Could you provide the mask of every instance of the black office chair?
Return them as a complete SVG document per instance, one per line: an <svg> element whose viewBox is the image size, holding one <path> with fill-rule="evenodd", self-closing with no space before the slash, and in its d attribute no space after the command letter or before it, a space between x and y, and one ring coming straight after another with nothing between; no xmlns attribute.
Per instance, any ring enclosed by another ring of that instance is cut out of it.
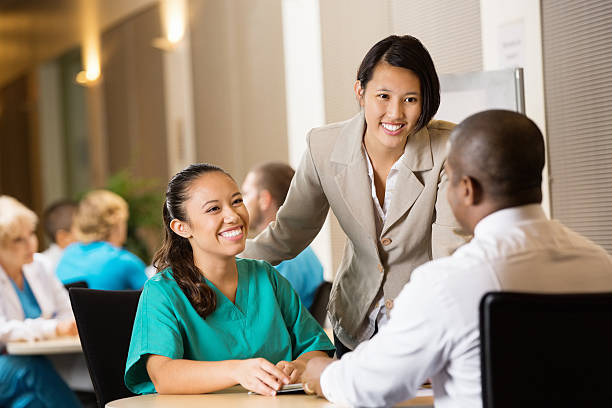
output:
<svg viewBox="0 0 612 408"><path fill-rule="evenodd" d="M64 284L65 289L68 290L71 288L88 288L88 285L86 281L74 281L76 282L72 282Z"/></svg>
<svg viewBox="0 0 612 408"><path fill-rule="evenodd" d="M313 300L313 302L309 309L310 312L322 327L325 321L329 299L332 283L325 281L323 281L319 286L316 291Z"/></svg>
<svg viewBox="0 0 612 408"><path fill-rule="evenodd" d="M99 290L80 288L70 288L69 293L73 311L75 316L83 350L99 407L102 408L110 401L135 395L126 388L124 382L124 373L134 320L141 291L126 290L118 291Z"/></svg>
<svg viewBox="0 0 612 408"><path fill-rule="evenodd" d="M480 316L481 366L483 403L484 408L576 407L612 407L612 293L554 295L499 292L486 294L480 302Z"/></svg>

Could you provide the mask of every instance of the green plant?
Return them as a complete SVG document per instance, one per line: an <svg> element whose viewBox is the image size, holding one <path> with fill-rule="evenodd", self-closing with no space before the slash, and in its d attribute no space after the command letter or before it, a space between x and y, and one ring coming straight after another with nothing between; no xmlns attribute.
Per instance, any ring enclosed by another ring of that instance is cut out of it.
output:
<svg viewBox="0 0 612 408"><path fill-rule="evenodd" d="M161 211L163 200L163 194L161 190L159 180L134 177L127 169L112 174L107 181L107 189L119 195L127 201L130 214L127 229L127 239L125 243L125 248L138 256L147 264L151 264L151 246L155 247L158 239L161 235L162 222Z"/></svg>

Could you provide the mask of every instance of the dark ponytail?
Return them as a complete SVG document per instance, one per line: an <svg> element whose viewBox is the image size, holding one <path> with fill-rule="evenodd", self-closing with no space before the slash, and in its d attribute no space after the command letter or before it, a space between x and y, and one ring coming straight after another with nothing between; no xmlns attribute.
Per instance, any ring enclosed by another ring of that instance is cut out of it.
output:
<svg viewBox="0 0 612 408"><path fill-rule="evenodd" d="M204 319L216 309L216 296L212 288L208 286L202 278L202 274L199 268L194 264L193 251L191 245L187 239L178 235L170 228L170 224L173 219L188 222L183 203L189 198L187 192L192 182L202 175L211 172L221 172L231 178L231 176L219 167L204 163L191 165L176 174L169 182L166 193L166 198L162 210L165 234L163 244L153 257L153 264L159 272L170 267L173 273L173 277L196 311Z"/></svg>

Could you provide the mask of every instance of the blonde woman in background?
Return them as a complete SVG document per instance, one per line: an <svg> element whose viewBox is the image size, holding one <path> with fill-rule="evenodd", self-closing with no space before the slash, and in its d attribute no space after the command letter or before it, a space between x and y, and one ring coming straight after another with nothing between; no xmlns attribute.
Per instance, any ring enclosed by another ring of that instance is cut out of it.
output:
<svg viewBox="0 0 612 408"><path fill-rule="evenodd" d="M122 248L127 236L128 205L125 200L118 195L106 190L94 190L86 195L79 204L73 223L74 235L78 242L67 247L58 265L56 273L64 284L79 281L85 281L89 288L109 290L140 289L146 280L145 265L137 256Z"/></svg>
<svg viewBox="0 0 612 408"><path fill-rule="evenodd" d="M80 405L76 397L57 373L49 361L43 356L14 356L4 354L6 343L12 341L43 339L66 335L76 335L77 331L66 290L49 269L43 256L36 253L38 246L35 230L38 219L37 215L11 196L0 196L0 406L7 407L41 406L48 407L76 407Z"/></svg>

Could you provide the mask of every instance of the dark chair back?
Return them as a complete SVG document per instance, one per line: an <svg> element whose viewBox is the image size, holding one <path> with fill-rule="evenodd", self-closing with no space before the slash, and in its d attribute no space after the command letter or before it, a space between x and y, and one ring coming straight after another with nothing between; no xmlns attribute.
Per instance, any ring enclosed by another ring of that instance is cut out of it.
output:
<svg viewBox="0 0 612 408"><path fill-rule="evenodd" d="M480 329L483 408L529 407L612 407L612 293L582 294L535 294L498 292L485 294L480 305Z"/></svg>
<svg viewBox="0 0 612 408"><path fill-rule="evenodd" d="M69 293L73 311L75 316L83 350L99 407L103 407L110 401L135 395L124 386L124 373L134 320L141 291L131 290L115 291L78 288L70 288Z"/></svg>
<svg viewBox="0 0 612 408"><path fill-rule="evenodd" d="M65 289L68 290L71 288L88 288L88 285L86 281L74 281L76 282L72 282L64 284Z"/></svg>
<svg viewBox="0 0 612 408"><path fill-rule="evenodd" d="M323 281L319 286L316 291L313 300L313 302L309 309L310 312L322 327L325 321L329 299L332 283L325 281Z"/></svg>

